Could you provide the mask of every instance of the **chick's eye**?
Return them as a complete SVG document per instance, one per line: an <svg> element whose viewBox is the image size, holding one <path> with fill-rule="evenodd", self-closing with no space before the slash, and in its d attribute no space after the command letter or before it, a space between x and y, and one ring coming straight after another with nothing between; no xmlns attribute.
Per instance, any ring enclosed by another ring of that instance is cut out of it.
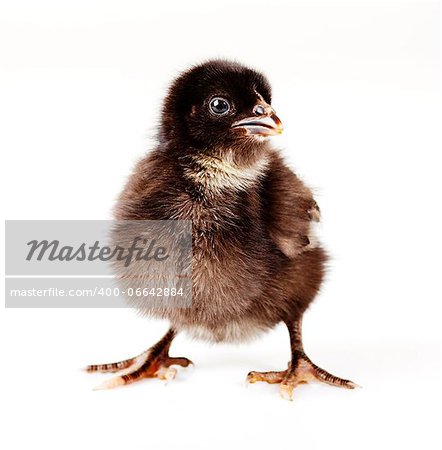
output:
<svg viewBox="0 0 442 450"><path fill-rule="evenodd" d="M227 114L230 110L230 105L228 101L220 97L215 97L210 101L210 105L209 105L212 112L217 115L223 115Z"/></svg>

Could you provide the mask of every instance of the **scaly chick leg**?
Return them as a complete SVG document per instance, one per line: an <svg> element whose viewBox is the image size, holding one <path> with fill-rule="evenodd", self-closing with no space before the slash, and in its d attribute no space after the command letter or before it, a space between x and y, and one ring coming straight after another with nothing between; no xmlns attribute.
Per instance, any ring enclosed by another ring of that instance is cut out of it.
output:
<svg viewBox="0 0 442 450"><path fill-rule="evenodd" d="M176 374L176 369L170 366L177 365L186 367L193 363L189 359L180 357L170 357L168 353L173 339L177 335L174 330L170 329L162 339L152 347L136 357L115 363L87 366L85 370L88 372L95 372L110 373L123 371L116 377L105 382L95 389L108 389L138 381L144 378L158 378L168 380L175 378Z"/></svg>
<svg viewBox="0 0 442 450"><path fill-rule="evenodd" d="M343 379L333 375L322 369L312 362L304 352L302 341L302 321L299 319L292 323L287 323L289 330L291 342L292 359L287 370L278 372L251 372L248 374L247 381L253 383L260 381L264 381L268 383L280 383L280 396L293 401L293 390L299 385L314 380L326 383L334 386L343 387L349 389L353 389L358 386L350 380Z"/></svg>

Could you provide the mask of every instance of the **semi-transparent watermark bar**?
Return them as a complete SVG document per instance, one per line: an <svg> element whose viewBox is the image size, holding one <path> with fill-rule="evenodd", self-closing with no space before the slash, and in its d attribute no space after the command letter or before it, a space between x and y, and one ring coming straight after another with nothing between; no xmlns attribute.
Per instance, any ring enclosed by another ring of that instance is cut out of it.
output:
<svg viewBox="0 0 442 450"><path fill-rule="evenodd" d="M153 308L190 307L192 297L192 221L5 221L5 247L6 251L5 270L5 307L135 307L147 311Z"/></svg>

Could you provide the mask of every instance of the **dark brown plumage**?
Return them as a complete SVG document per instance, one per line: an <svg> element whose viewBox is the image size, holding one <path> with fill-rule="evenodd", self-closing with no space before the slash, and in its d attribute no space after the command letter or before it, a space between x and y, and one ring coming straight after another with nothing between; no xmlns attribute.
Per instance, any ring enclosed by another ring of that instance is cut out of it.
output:
<svg viewBox="0 0 442 450"><path fill-rule="evenodd" d="M133 372L105 384L105 388L134 381L147 376L172 376L169 366L173 364L187 365L190 361L184 358L172 360L168 355L169 346L176 333L182 331L213 341L240 341L270 329L280 322L286 323L291 337L292 360L287 371L264 373L251 372L248 377L249 382L262 381L281 383L281 392L291 398L293 387L312 378L350 388L355 387L352 382L335 377L314 365L304 353L301 337L301 320L303 314L318 292L323 279L326 254L311 233L312 224L319 219L319 210L311 192L285 164L279 153L270 144L267 137L282 131L281 123L272 109L270 84L262 74L238 64L224 61L211 61L190 69L174 81L164 102L157 147L138 163L116 206L116 218L122 220L192 220L193 251L192 272L193 293L192 306L188 308L146 308L146 313L169 319L172 329L155 347L136 358L112 365L90 366L89 370L114 371L135 365Z"/></svg>

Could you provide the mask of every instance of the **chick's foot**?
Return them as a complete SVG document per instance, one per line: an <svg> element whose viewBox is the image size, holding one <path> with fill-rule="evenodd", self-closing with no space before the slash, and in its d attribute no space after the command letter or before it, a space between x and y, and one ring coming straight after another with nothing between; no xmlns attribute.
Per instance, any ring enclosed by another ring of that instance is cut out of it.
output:
<svg viewBox="0 0 442 450"><path fill-rule="evenodd" d="M115 387L133 383L146 378L159 378L167 381L175 378L177 371L173 366L177 366L186 367L193 364L189 359L181 357L172 357L168 355L170 345L175 334L170 330L159 342L149 349L137 356L123 361L108 364L92 365L87 366L85 370L91 373L95 372L108 373L120 372L118 376L106 381L102 384L95 388L96 390L105 389L110 389Z"/></svg>
<svg viewBox="0 0 442 450"><path fill-rule="evenodd" d="M353 389L358 386L350 380L343 379L333 375L322 369L316 365L304 354L300 354L289 365L288 369L283 371L267 372L250 372L247 377L247 383L266 382L271 384L280 383L280 394L284 399L293 400L293 391L299 384L303 384L312 381L317 381L326 383L331 385L349 389Z"/></svg>

